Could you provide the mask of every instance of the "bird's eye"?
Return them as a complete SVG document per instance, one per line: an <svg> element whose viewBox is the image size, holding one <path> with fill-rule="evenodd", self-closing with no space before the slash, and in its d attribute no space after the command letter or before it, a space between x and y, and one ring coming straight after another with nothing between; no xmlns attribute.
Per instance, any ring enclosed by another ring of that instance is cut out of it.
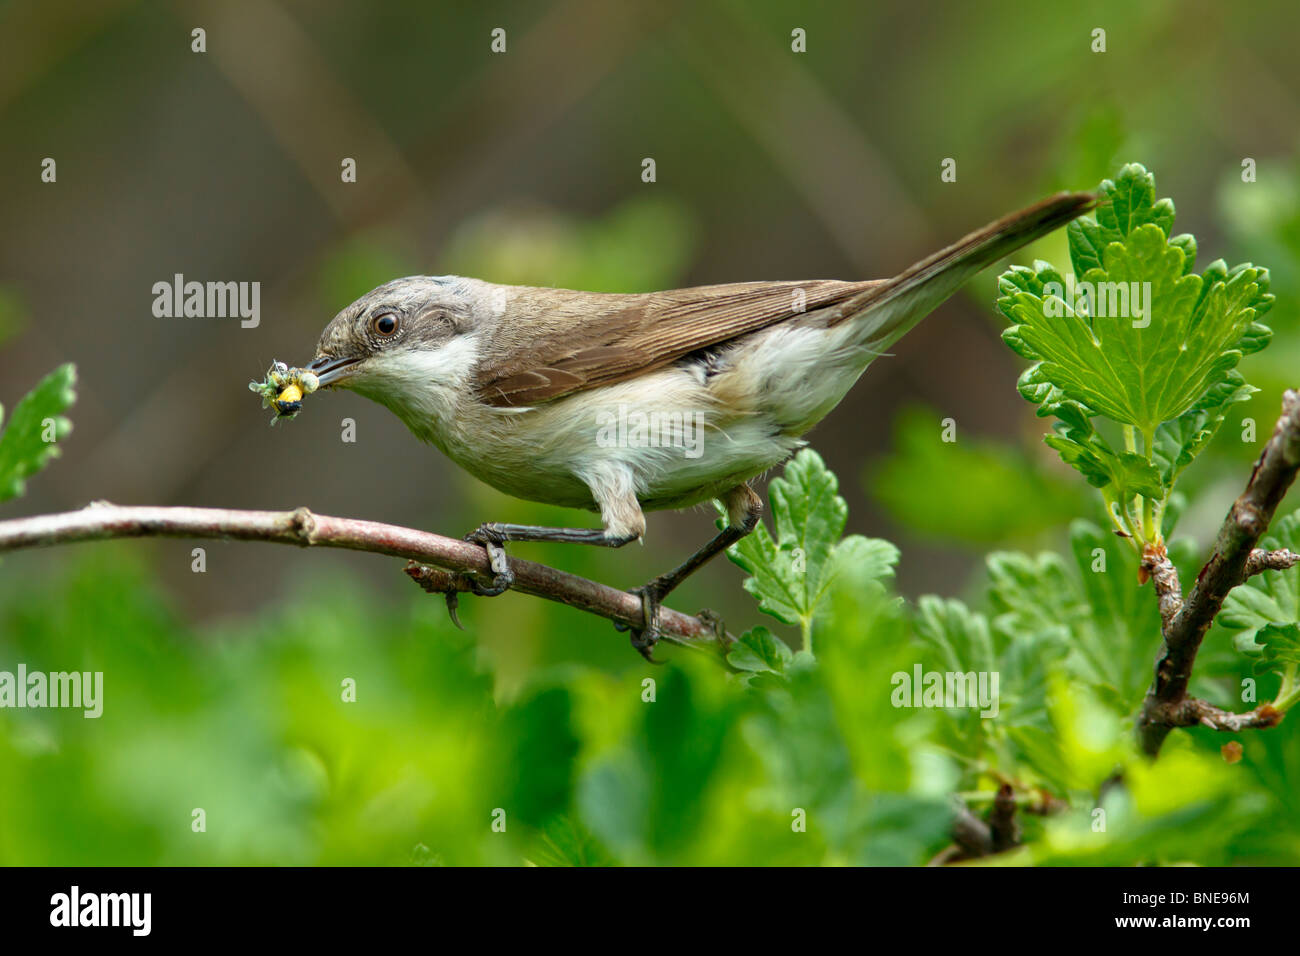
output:
<svg viewBox="0 0 1300 956"><path fill-rule="evenodd" d="M376 334L386 337L393 335L398 330L398 320L396 316L391 313L382 313L372 319L372 327Z"/></svg>

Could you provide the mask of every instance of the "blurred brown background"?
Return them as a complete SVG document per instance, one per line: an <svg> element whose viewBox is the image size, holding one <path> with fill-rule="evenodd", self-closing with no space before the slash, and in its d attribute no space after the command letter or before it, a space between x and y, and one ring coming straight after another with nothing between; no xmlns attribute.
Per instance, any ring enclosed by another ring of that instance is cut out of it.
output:
<svg viewBox="0 0 1300 956"><path fill-rule="evenodd" d="M1294 328L1296 211L1295 138L1300 125L1300 75L1293 49L1300 13L1294 4L1102 3L1089 5L721 2L352 3L322 2L147 3L107 1L0 5L0 161L5 227L0 233L0 401L8 406L60 361L78 364L80 393L64 455L0 516L79 507L89 501L314 509L463 534L484 520L520 520L540 513L476 484L412 438L387 411L347 392L319 397L296 422L272 429L246 386L275 358L303 363L328 319L359 294L399 274L460 272L494 280L628 291L735 280L884 277L971 229L1060 187L1089 188L1125 160L1144 161L1179 207L1179 230L1197 234L1203 260L1253 258L1275 269L1275 329ZM1012 387L1022 365L999 341L991 270L874 364L848 400L809 439L839 474L853 532L888 536L903 547L902 591L959 591L974 557L925 536L880 505L863 476L893 453L896 414L912 404L958 419L959 435L998 439L1057 481L1056 467L1037 442L1043 427ZM190 573L190 542L147 544L178 600L199 617L243 612L279 595L296 562L252 547L209 545L207 577ZM710 534L708 513L652 515L646 549L618 560L516 548L627 587L674 562ZM155 319L152 286L177 272L197 281L260 281L261 326L243 330L237 319ZM333 552L296 561L347 569L386 594L410 588L389 561ZM720 561L675 601L682 608L742 602L736 569ZM1295 367L1295 343L1245 374L1263 386ZM1260 163L1255 193L1243 192L1239 164L1248 155ZM1271 422L1277 394L1266 387L1255 413ZM1061 234L1032 253L1063 261ZM358 182L340 182L342 158L356 158ZM40 182L42 158L57 160L57 183ZM340 442L342 418L356 419L357 443ZM658 182L641 182L642 158L655 158ZM957 159L957 182L940 181L943 158ZM792 29L806 30L807 53L791 52ZM1090 51L1095 27L1107 29L1107 52ZM507 52L493 54L490 32L506 29ZM192 28L206 30L206 53L191 52Z"/></svg>

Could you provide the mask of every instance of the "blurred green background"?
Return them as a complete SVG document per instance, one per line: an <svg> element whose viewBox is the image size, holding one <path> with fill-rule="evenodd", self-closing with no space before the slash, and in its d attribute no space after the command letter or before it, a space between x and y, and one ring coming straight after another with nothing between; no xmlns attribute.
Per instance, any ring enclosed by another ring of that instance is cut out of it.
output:
<svg viewBox="0 0 1300 956"><path fill-rule="evenodd" d="M586 524L591 517L511 500L459 473L381 408L347 392L323 396L292 424L272 430L245 387L273 358L305 362L328 318L358 295L397 275L459 273L500 281L628 292L733 280L884 277L973 228L1058 188L1090 188L1128 159L1146 163L1209 259L1251 260L1273 269L1275 344L1241 369L1263 391L1239 411L1185 485L1192 502L1179 530L1205 544L1267 435L1300 360L1295 304L1300 277L1300 77L1291 48L1300 20L1295 4L1101 3L1090 5L724 2L599 3L98 2L0 4L0 160L6 228L0 234L0 401L9 407L55 364L76 362L81 380L63 453L0 518L79 507L90 501L316 510L463 534L485 520ZM796 676L791 694L762 699L683 654L651 671L603 621L518 595L463 602L464 635L385 558L208 542L205 574L192 573L190 541L146 541L7 556L0 565L0 668L105 670L106 715L0 711L0 863L922 862L945 844L947 796L968 769L932 739L932 717L892 709L877 688L913 659L902 624L880 609L841 608L819 672ZM811 435L850 504L848 530L897 542L900 594L981 595L981 553L994 548L1064 548L1070 519L1098 513L1093 494L1040 443L1044 425L1013 389L1021 364L1000 342L991 269L876 362L845 403ZM1287 724L1262 742L1254 787L1225 772L1211 734L1149 772L1183 772L1184 806L1164 807L1158 780L1133 799L1154 832L1101 858L1293 862L1300 835L1270 829L1294 789ZM709 511L651 515L646 546L609 554L562 546L518 546L517 553L627 588L668 567L712 533ZM152 285L179 272L194 280L261 281L262 321L154 318ZM731 564L718 560L674 595L674 607L719 609L736 633L763 621ZM1063 232L1016 257L1066 261ZM957 419L958 444L940 444L940 419ZM809 810L808 833L791 833L793 807ZM1040 861L1071 860L1067 834ZM208 810L208 832L190 831L191 808ZM511 815L507 835L489 830L496 807ZM58 182L40 182L42 158L57 159ZM342 158L356 158L358 182L340 182ZM206 29L207 53L190 52L192 28ZM494 27L507 29L507 53L490 52ZM346 677L358 681L358 703L339 701ZM356 444L340 441L342 418L356 420ZM641 182L642 158L656 159L657 182ZM791 52L793 28L807 31L807 53ZM944 158L957 159L957 182L940 181ZM655 704L641 701L645 676L659 682ZM1243 158L1258 161L1257 182L1242 183ZM1107 52L1090 51L1095 27L1107 30ZM1256 418L1258 436L1243 441L1242 415ZM1150 661L1155 632L1131 659Z"/></svg>

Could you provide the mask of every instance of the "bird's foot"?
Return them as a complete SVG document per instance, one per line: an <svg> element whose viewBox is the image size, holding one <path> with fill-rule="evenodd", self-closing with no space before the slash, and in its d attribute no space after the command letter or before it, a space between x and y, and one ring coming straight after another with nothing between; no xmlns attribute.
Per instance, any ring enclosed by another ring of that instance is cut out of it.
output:
<svg viewBox="0 0 1300 956"><path fill-rule="evenodd" d="M640 627L616 622L614 626L619 631L630 631L630 642L632 647L651 664L663 664L653 657L653 651L661 636L659 625L659 615L662 599L666 592L660 580L656 579L647 584L633 589L629 592L640 597L642 602L642 623Z"/></svg>
<svg viewBox="0 0 1300 956"><path fill-rule="evenodd" d="M474 578L470 577L471 592L479 596L496 596L502 594L512 586L515 578L514 573L509 566L509 560L503 546L506 539L494 524L483 524L473 532L465 536L465 540L482 545L486 552L493 577L490 584L484 585ZM449 610L452 602L449 595Z"/></svg>

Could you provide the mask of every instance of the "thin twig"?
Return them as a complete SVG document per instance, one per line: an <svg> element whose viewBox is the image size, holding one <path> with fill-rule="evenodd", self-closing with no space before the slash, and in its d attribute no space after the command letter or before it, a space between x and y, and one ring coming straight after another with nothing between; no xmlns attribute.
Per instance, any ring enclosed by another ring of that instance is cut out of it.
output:
<svg viewBox="0 0 1300 956"><path fill-rule="evenodd" d="M1021 842L1021 832L1016 816L1017 810L1022 808L1030 812L1046 814L1065 807L1058 802L1054 807L1046 794L1029 794L1018 796L1014 787L1008 782L1003 782L993 794L981 793L975 796L992 798L987 821L977 816L967 805L966 799L957 799L950 831L953 843L930 860L928 865L939 866L988 856L1012 849ZM1037 800L1044 798L1040 806Z"/></svg>
<svg viewBox="0 0 1300 956"><path fill-rule="evenodd" d="M1300 563L1300 555L1287 549L1272 550L1256 549L1250 553L1246 563L1245 576L1249 578L1266 570L1286 570Z"/></svg>
<svg viewBox="0 0 1300 956"><path fill-rule="evenodd" d="M1224 710L1200 698L1186 697L1177 702L1161 705L1157 715L1162 725L1169 727L1187 727L1199 725L1220 731L1233 732L1249 729L1266 729L1276 726L1282 719L1284 715L1270 704L1263 704L1251 711L1239 714Z"/></svg>
<svg viewBox="0 0 1300 956"><path fill-rule="evenodd" d="M1148 755L1155 756L1172 727L1200 724L1226 730L1275 726L1281 715L1266 706L1246 714L1233 715L1186 695L1198 648L1229 592L1251 574L1274 567L1290 567L1295 563L1290 552L1275 552L1272 557L1254 547L1268 528L1276 509L1300 468L1300 393L1289 389L1283 396L1283 412L1252 473L1246 488L1233 504L1220 529L1213 553L1201 570L1189 595L1164 621L1162 650L1156 662L1155 678L1139 717L1139 732L1142 748ZM1161 556L1147 568L1160 588L1158 573L1164 572L1169 559ZM1162 591L1160 598L1164 618L1169 595Z"/></svg>
<svg viewBox="0 0 1300 956"><path fill-rule="evenodd" d="M994 852L1003 852L1019 844L1021 837L1020 827L1016 819L1017 802L1015 793L1010 784L1004 783L999 789L993 803L988 820Z"/></svg>
<svg viewBox="0 0 1300 956"><path fill-rule="evenodd" d="M80 541L143 537L216 538L355 550L409 559L450 572L443 580L449 590L468 590L467 575L490 573L484 548L466 541L390 524L316 514L304 508L283 512L180 507L120 506L99 502L78 511L41 515L0 522L0 552L67 544ZM639 596L547 566L513 557L510 564L515 576L512 590L560 603L634 627L643 624L643 605ZM727 643L715 621L662 607L659 622L662 638L682 645L713 649Z"/></svg>

